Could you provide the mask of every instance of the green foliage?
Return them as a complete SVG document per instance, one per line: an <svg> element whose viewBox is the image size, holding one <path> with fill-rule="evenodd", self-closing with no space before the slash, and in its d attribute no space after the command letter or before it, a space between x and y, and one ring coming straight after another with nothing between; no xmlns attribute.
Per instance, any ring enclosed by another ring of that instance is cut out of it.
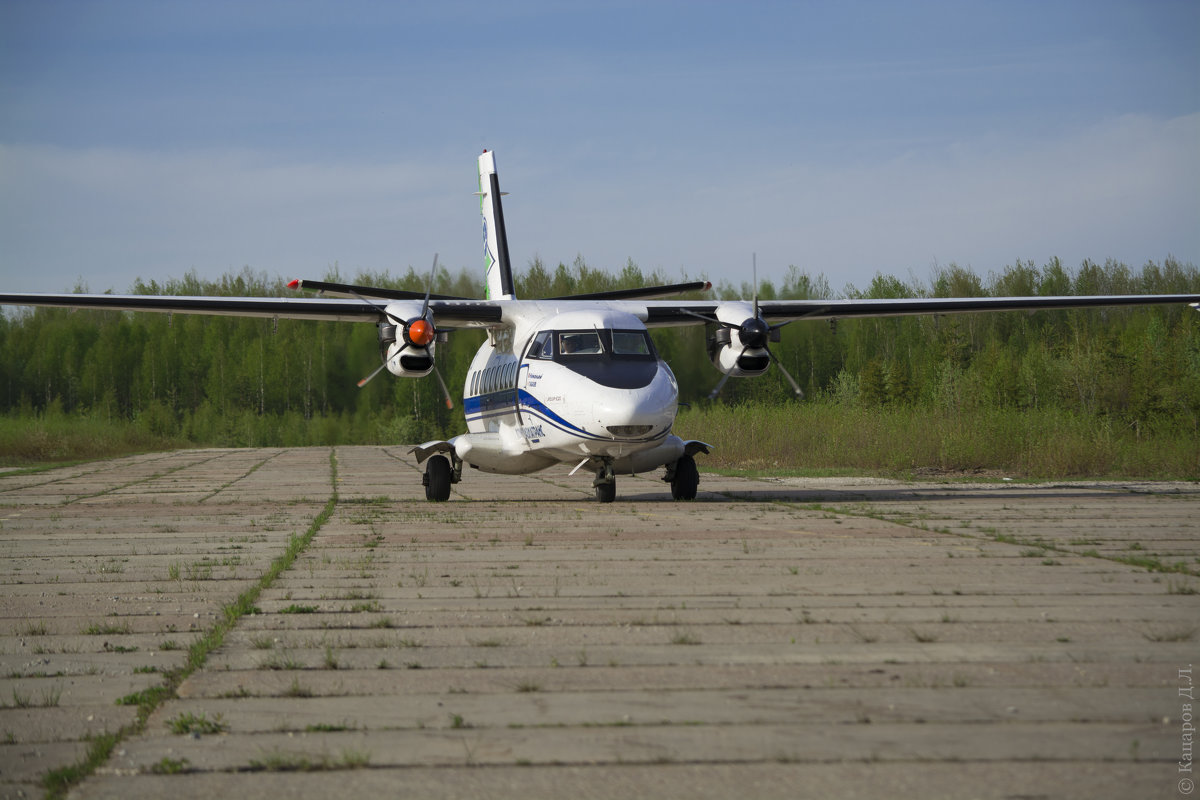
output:
<svg viewBox="0 0 1200 800"><path fill-rule="evenodd" d="M25 310L0 317L0 455L6 463L33 463L181 446L280 446L408 443L454 435L465 429L460 412L445 409L436 380L376 379L360 390L355 383L379 364L374 325L53 309ZM1194 444L1200 425L1200 315L1182 306L886 318L793 323L771 350L804 387L806 406L898 410L950 420L959 415L1041 412L1059 419L1079 419L1134 440L1179 437ZM1040 267L1028 260L984 276L953 264L933 269L927 283L877 274L864 291L848 285L839 293L846 297L995 296L1125 293L1200 293L1200 272L1170 258L1135 269L1116 262L1085 262L1072 271L1055 258ZM552 269L536 259L516 280L519 297L539 298L674 282L661 272L644 273L630 260L618 273L592 268L581 257ZM705 397L721 376L705 358L705 328L698 326L653 330L657 347L679 379L681 402L707 408ZM182 280L136 282L133 293L288 296L284 282L247 269L210 282L188 273ZM782 282L716 286L720 298L805 299L836 296L827 278L790 267ZM773 368L760 378L728 381L717 406L790 404L793 392ZM483 333L460 329L437 349L438 365L457 398ZM481 297L482 285L472 274L440 271L433 284L436 293ZM356 283L423 291L428 277L411 269L400 278L366 272L348 280ZM702 437L724 446L731 440L708 434Z"/></svg>
<svg viewBox="0 0 1200 800"><path fill-rule="evenodd" d="M1137 477L1164 479L1198 479L1200 436L1166 427L1155 431L1114 425L1110 418L1056 409L1031 409L918 406L843 404L820 401L790 405L772 404L719 405L682 411L675 426L678 435L719 444L704 460L706 467L746 470L794 470L820 473L831 469L856 469L871 473L916 474L984 474L1029 477Z"/></svg>

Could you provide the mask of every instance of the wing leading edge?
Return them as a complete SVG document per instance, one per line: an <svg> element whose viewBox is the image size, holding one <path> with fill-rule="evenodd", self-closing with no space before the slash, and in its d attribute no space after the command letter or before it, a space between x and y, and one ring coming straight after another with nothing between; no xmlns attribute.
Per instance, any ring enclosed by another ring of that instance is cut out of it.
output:
<svg viewBox="0 0 1200 800"><path fill-rule="evenodd" d="M761 317L769 323L777 324L805 319L819 320L918 315L1008 311L1024 311L1140 305L1188 304L1200 311L1200 295L1174 294L1170 295L1117 295L1087 296L932 298L768 301L758 302ZM723 302L748 302L744 301L691 301L684 303L651 302L628 308L652 327L695 325L712 318Z"/></svg>
<svg viewBox="0 0 1200 800"><path fill-rule="evenodd" d="M14 305L141 312L356 322L378 322L384 317L379 306L362 299L315 298L227 297L84 294L3 293L0 297L0 305ZM500 324L503 318L500 304L479 300L431 300L429 306L439 327L485 327Z"/></svg>

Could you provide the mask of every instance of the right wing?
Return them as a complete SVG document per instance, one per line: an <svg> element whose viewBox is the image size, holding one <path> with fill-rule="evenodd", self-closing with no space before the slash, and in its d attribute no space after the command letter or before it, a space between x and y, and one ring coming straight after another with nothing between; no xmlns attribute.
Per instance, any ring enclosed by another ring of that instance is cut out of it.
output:
<svg viewBox="0 0 1200 800"><path fill-rule="evenodd" d="M107 310L269 318L361 322L378 322L385 319L384 308L365 299L315 298L229 297L89 294L0 293L0 305L16 305ZM503 319L500 304L482 300L431 300L428 307L438 328L485 327L499 325ZM422 302L418 299L395 301L387 305L394 315L405 319L419 315Z"/></svg>

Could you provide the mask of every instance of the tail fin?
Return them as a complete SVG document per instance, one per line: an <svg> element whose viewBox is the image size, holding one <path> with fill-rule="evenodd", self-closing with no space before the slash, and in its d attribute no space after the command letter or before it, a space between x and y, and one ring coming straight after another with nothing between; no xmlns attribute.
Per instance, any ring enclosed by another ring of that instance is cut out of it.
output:
<svg viewBox="0 0 1200 800"><path fill-rule="evenodd" d="M486 298L491 299L515 299L515 294L511 269L498 180L495 164L494 154L485 150L478 160L479 168L479 194L483 219Z"/></svg>

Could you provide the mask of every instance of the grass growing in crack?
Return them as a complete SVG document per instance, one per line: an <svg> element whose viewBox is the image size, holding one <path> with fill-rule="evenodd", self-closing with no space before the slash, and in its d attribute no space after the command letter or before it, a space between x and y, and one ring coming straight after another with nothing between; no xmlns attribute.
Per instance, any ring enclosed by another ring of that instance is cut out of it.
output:
<svg viewBox="0 0 1200 800"><path fill-rule="evenodd" d="M1148 641L1164 643L1174 643L1190 641L1194 638L1197 630L1196 627L1174 627L1148 631L1142 634Z"/></svg>
<svg viewBox="0 0 1200 800"><path fill-rule="evenodd" d="M19 693L15 688L12 690L13 708L55 707L59 705L63 689L61 685L56 685L42 690L39 697Z"/></svg>
<svg viewBox="0 0 1200 800"><path fill-rule="evenodd" d="M69 789L91 774L108 759L116 745L123 736L118 732L114 733L105 732L87 737L88 747L84 758L76 764L50 770L42 776L42 787L47 790L47 798L56 798L63 797Z"/></svg>
<svg viewBox="0 0 1200 800"><path fill-rule="evenodd" d="M187 758L179 759L173 759L169 757L165 757L150 767L150 772L154 774L172 775L177 774L182 774L188 772L190 768L190 763Z"/></svg>
<svg viewBox="0 0 1200 800"><path fill-rule="evenodd" d="M184 712L169 720L167 724L169 730L174 734L181 735L196 733L201 734L216 734L228 729L228 725L224 721L221 714L216 714L212 719L208 719L205 713L193 714L189 712Z"/></svg>
<svg viewBox="0 0 1200 800"><path fill-rule="evenodd" d="M331 484L331 495L320 512L303 535L291 535L284 553L275 558L257 582L222 609L222 613L215 624L204 634L190 645L184 665L165 674L164 685L126 696L116 702L120 705L137 705L138 713L134 722L113 733L106 733L90 739L87 754L79 763L46 772L41 780L49 800L58 800L107 760L118 742L143 731L150 714L167 699L173 696L181 683L204 664L210 654L223 644L226 635L242 617L257 610L255 603L259 597L308 547L317 533L330 518L338 506L336 453L331 448L329 456Z"/></svg>
<svg viewBox="0 0 1200 800"><path fill-rule="evenodd" d="M279 610L279 613L284 614L310 614L317 613L319 607L312 605L293 604Z"/></svg>
<svg viewBox="0 0 1200 800"><path fill-rule="evenodd" d="M280 696L298 698L309 698L314 696L313 690L300 684L298 678L294 678L289 687L280 693Z"/></svg>
<svg viewBox="0 0 1200 800"><path fill-rule="evenodd" d="M346 749L336 758L325 755L315 759L306 754L288 753L277 751L251 761L249 767L249 771L265 771L278 772L299 771L303 772L354 769L366 767L370 761L370 754L365 751Z"/></svg>
<svg viewBox="0 0 1200 800"><path fill-rule="evenodd" d="M303 670L306 666L286 651L279 653L275 653L261 662L258 669L279 671L290 670Z"/></svg>

